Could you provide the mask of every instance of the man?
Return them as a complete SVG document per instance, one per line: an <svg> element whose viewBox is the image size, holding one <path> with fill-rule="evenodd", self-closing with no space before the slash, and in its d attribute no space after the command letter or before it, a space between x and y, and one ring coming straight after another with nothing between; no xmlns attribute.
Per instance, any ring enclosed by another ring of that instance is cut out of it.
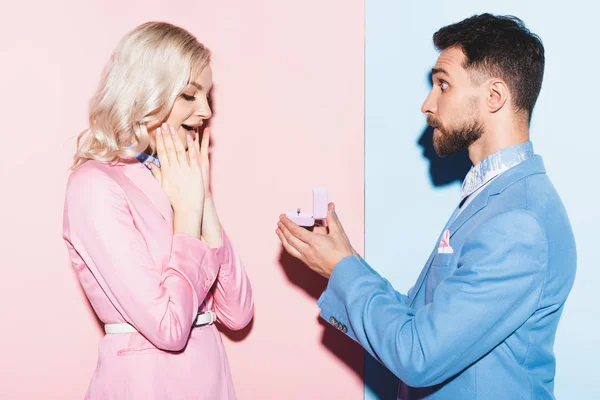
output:
<svg viewBox="0 0 600 400"><path fill-rule="evenodd" d="M541 157L534 155L528 132L531 115L541 87L544 67L544 48L539 38L527 30L518 18L483 14L440 29L432 39L441 53L432 71L433 87L421 109L434 129L434 147L440 156L450 155L466 148L474 166L465 177L458 207L447 223L416 283L406 295L400 294L354 251L331 204L326 227L307 231L281 215L277 233L286 251L329 280L328 286L318 302L322 317L355 340L403 381L398 394L399 399L552 399L555 368L553 345L558 322L574 280L576 265L575 242L565 209L545 171Z"/></svg>

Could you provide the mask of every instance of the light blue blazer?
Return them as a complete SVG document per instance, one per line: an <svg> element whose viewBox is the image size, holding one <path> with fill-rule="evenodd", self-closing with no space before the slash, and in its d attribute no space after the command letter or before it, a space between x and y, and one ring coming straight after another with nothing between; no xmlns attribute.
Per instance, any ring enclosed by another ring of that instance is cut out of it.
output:
<svg viewBox="0 0 600 400"><path fill-rule="evenodd" d="M545 170L541 157L535 156L498 176L442 231L449 230L451 252L439 252L437 242L414 287L406 295L400 294L361 258L351 256L344 259L334 269L327 288L318 301L322 317L359 343L402 381L398 393L398 399L446 399L451 400L486 399L553 399L555 364L553 346L558 322L575 277L576 265L576 246L567 213ZM400 258L397 268L404 268Z"/></svg>

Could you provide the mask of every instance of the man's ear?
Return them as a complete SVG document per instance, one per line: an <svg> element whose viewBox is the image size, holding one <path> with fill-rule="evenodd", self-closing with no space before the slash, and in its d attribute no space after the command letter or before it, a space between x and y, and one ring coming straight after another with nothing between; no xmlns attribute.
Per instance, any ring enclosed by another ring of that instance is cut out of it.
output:
<svg viewBox="0 0 600 400"><path fill-rule="evenodd" d="M488 109L492 114L498 111L503 108L510 94L507 84L503 80L499 79L493 79L488 82L487 89L487 101L486 101Z"/></svg>

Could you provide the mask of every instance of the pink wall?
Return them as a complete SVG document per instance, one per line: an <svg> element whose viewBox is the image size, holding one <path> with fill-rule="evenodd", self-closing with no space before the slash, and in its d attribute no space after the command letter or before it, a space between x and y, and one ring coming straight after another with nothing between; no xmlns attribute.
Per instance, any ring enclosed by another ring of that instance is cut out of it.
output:
<svg viewBox="0 0 600 400"><path fill-rule="evenodd" d="M121 35L146 20L165 20L187 27L214 51L215 104L213 162L214 194L226 229L246 263L256 296L256 317L250 329L225 338L239 399L279 399L362 398L362 351L342 335L317 320L316 298L326 283L300 265L279 257L281 248L274 232L279 212L311 207L311 187L327 186L351 239L360 252L363 247L363 0L249 1L95 1L12 2L10 11L4 9L0 31L2 114L0 173L0 222L2 227L0 297L0 337L4 347L0 361L0 399L78 399L83 397L96 362L96 347L102 333L69 266L61 234L63 193L76 134L85 127L87 103L97 83L101 69Z"/></svg>

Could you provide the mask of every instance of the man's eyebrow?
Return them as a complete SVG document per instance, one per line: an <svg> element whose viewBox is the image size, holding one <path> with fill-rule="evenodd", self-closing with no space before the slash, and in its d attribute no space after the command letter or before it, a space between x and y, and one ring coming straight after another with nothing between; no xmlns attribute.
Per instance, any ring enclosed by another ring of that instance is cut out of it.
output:
<svg viewBox="0 0 600 400"><path fill-rule="evenodd" d="M450 76L450 75L445 69L441 68L432 68L431 72L432 74L432 76L438 74L444 74L448 76Z"/></svg>

